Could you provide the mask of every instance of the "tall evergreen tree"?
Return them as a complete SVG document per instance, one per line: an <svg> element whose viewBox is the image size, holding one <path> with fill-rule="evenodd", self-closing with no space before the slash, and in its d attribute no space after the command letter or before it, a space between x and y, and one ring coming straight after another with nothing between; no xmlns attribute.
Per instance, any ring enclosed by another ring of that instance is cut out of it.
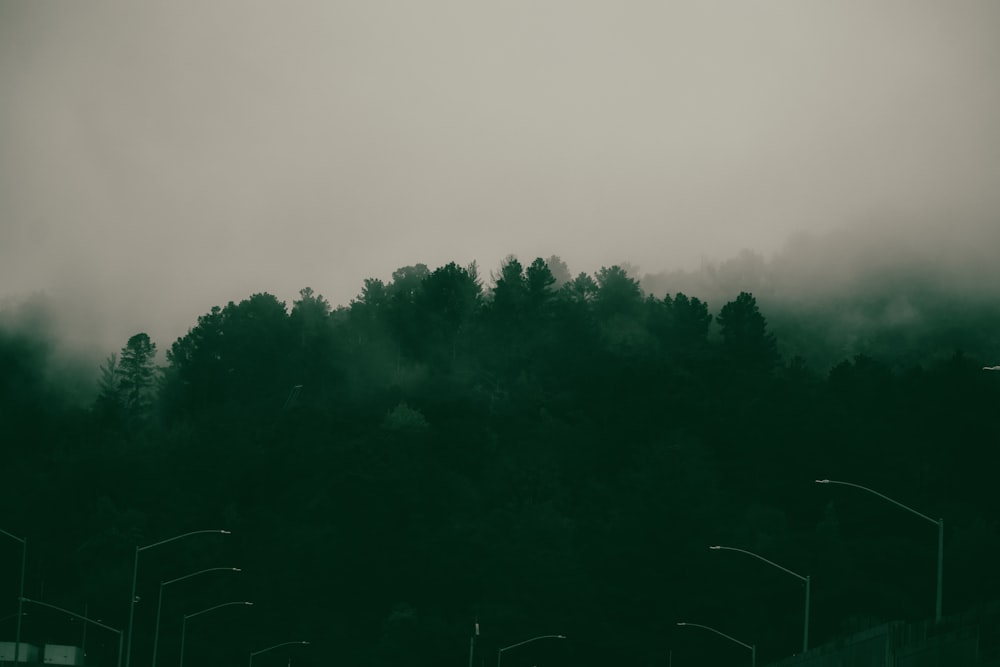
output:
<svg viewBox="0 0 1000 667"><path fill-rule="evenodd" d="M132 336L120 352L117 368L113 371L117 381L117 388L124 408L130 416L138 416L150 407L157 374L155 359L157 348L146 333L139 333Z"/></svg>
<svg viewBox="0 0 1000 667"><path fill-rule="evenodd" d="M775 336L768 331L766 320L759 310L756 300L752 294L742 291L736 299L725 304L717 317L722 333L725 354L728 362L739 368L755 371L769 372L778 362L779 358Z"/></svg>

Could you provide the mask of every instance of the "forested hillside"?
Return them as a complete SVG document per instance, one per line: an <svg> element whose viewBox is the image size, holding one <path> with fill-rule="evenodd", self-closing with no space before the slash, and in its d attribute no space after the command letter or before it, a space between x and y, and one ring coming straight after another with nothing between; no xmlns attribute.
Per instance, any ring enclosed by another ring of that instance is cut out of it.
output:
<svg viewBox="0 0 1000 667"><path fill-rule="evenodd" d="M351 304L336 308L308 287L289 305L264 292L196 314L186 335L167 343L137 332L101 366L96 399L81 406L52 364L54 347L32 330L10 325L0 336L0 398L3 416L0 528L28 539L25 595L125 628L135 548L198 529L227 529L232 535L195 536L144 552L139 564L132 661L150 665L159 583L209 567L234 566L243 570L171 585L164 593L157 663L178 661L182 616L227 601L254 601L252 609L222 609L186 622L187 665L240 665L250 650L289 640L309 640L292 656L297 665L466 665L476 622L474 663L492 666L497 649L540 634L568 636L504 655L504 665L664 665L671 650L677 664L736 664L739 648L675 625L679 620L708 624L757 645L758 665L801 650L802 583L749 557L707 549L718 544L747 549L812 578L812 644L883 619L918 619L934 614L936 527L867 493L813 482L821 477L862 484L946 522L944 594L945 614L1000 597L997 475L1000 374L982 369L999 361L997 315L934 296L933 308L949 308L947 327L926 317L894 328L869 351L836 358L830 328L808 322L786 303L774 320L750 290L715 296L647 291L619 265L571 277L556 256L525 265L510 257L493 276L481 276L476 266L400 267L388 282L368 278ZM82 644L81 624L39 607L24 618L24 642ZM19 549L0 542L0 617L16 613ZM117 638L91 627L84 638L93 664L112 665ZM10 618L0 621L0 640L14 638Z"/></svg>

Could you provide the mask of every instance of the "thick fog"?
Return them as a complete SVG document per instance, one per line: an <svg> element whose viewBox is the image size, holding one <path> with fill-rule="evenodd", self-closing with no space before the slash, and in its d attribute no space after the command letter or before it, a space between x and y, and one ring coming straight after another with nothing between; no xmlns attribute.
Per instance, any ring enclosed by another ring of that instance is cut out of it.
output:
<svg viewBox="0 0 1000 667"><path fill-rule="evenodd" d="M868 261L920 259L916 266L947 268L962 286L983 285L1000 225L1000 40L1000 3L985 1L701 2L559 0L480 3L463 1L211 2L130 3L93 0L83 3L5 2L0 11L0 293L9 303L41 291L55 307L65 340L113 352L134 332L147 331L163 350L212 306L265 290L289 302L307 284L336 304L347 304L367 277L387 278L400 265L478 261L485 274L511 252L527 260L559 254L574 273L628 261L645 273L694 270L751 249L824 290L837 280L812 276L818 256L846 286ZM831 241L834 254L801 245L804 232Z"/></svg>

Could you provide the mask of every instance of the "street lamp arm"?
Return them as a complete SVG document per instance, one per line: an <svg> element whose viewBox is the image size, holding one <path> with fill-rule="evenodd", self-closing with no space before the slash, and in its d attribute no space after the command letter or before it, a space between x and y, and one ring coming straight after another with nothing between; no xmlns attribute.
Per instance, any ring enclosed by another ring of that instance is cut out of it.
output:
<svg viewBox="0 0 1000 667"><path fill-rule="evenodd" d="M222 529L211 529L205 530L194 531L175 536L158 542L141 547L136 547L139 552L177 540L199 534L213 533L216 534L231 534L230 531Z"/></svg>
<svg viewBox="0 0 1000 667"><path fill-rule="evenodd" d="M185 614L183 618L186 620L223 607L237 605L243 605L252 606L254 602L246 601L234 601L216 605L190 614Z"/></svg>
<svg viewBox="0 0 1000 667"><path fill-rule="evenodd" d="M560 639L566 639L566 637L562 635L543 635L526 640L517 643L500 649L500 651L505 651L528 643L547 638Z"/></svg>
<svg viewBox="0 0 1000 667"><path fill-rule="evenodd" d="M857 488L875 495L926 520L935 524L939 524L940 520L934 519L908 506L872 489L854 483L825 479L818 479L814 482L824 484L837 484Z"/></svg>
<svg viewBox="0 0 1000 667"><path fill-rule="evenodd" d="M0 529L0 533L1 533L23 544L27 541L23 538L17 536L2 529Z"/></svg>
<svg viewBox="0 0 1000 667"><path fill-rule="evenodd" d="M708 548L712 550L727 550L739 552L756 558L803 581L805 585L805 606L803 630L803 653L808 650L810 602L811 592L811 584L810 577L801 575L788 569L753 552L744 549L715 545Z"/></svg>
<svg viewBox="0 0 1000 667"><path fill-rule="evenodd" d="M43 602L27 598L22 596L20 599L21 601L39 605L67 614L74 617L91 623L105 629L116 633L121 634L122 630L111 627L97 621L84 616L48 603Z"/></svg>
<svg viewBox="0 0 1000 667"><path fill-rule="evenodd" d="M943 562L944 534L944 518L936 520L874 490L854 483L823 479L816 479L815 483L826 484L837 484L854 487L868 492L881 498L926 520L936 525L938 529L937 587L935 607L935 622L940 622L942 617Z"/></svg>
<svg viewBox="0 0 1000 667"><path fill-rule="evenodd" d="M55 610L96 625L102 628L118 634L118 652L117 667L121 667L122 663L123 643L123 639L124 635L123 631L109 626L84 616L80 615L68 610L43 602L26 598L22 595L18 597L20 602L28 602L50 608Z"/></svg>
<svg viewBox="0 0 1000 667"><path fill-rule="evenodd" d="M717 546L710 546L709 549L714 550L727 550L739 552L754 557L795 577L803 581L807 580L806 576L801 575L786 568L755 553L742 549L724 546Z"/></svg>
<svg viewBox="0 0 1000 667"><path fill-rule="evenodd" d="M251 657L285 646L292 645L308 645L311 643L307 641L288 641L256 651L252 651L250 654Z"/></svg>
<svg viewBox="0 0 1000 667"><path fill-rule="evenodd" d="M541 635L543 636L534 637L503 648L499 648L497 651L497 667L500 667L502 655L504 651L546 638L559 639L566 639L566 637L562 635Z"/></svg>
<svg viewBox="0 0 1000 667"><path fill-rule="evenodd" d="M153 655L151 663L151 667L157 667L158 644L163 592L166 586L206 573L214 571L226 571L241 572L240 568L215 567L205 569L166 581L160 582L157 604L156 622L154 631L153 650Z"/></svg>
<svg viewBox="0 0 1000 667"><path fill-rule="evenodd" d="M166 581L162 581L160 585L165 586L205 573L215 571L227 571L240 572L241 568L231 567L215 567L205 569Z"/></svg>
<svg viewBox="0 0 1000 667"><path fill-rule="evenodd" d="M677 626L689 626L698 627L710 631L738 644L754 652L755 648L751 645L743 642L737 639L711 627L695 623L685 622L678 622Z"/></svg>

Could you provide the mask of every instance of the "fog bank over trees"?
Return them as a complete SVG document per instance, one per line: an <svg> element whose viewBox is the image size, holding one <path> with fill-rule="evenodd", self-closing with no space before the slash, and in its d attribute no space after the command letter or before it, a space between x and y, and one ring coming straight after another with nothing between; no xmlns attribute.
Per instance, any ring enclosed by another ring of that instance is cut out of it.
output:
<svg viewBox="0 0 1000 667"><path fill-rule="evenodd" d="M642 280L643 289L652 294L684 292L718 305L741 291L752 291L765 310L787 356L801 355L819 370L859 353L875 354L897 364L920 363L922 355L947 356L957 349L980 354L1000 354L1000 250L1000 224L893 225L887 223L843 228L823 234L802 233L789 238L782 249L769 258L750 249L723 261L705 262L698 270L646 273Z"/></svg>
<svg viewBox="0 0 1000 667"><path fill-rule="evenodd" d="M21 299L10 298L0 301L0 371L5 389L4 396L11 401L3 407L17 411L15 406L32 404L42 406L65 401L76 403L90 401L95 394L96 366L103 354L100 341L92 338L87 344L72 334L76 315L60 308L59 302L44 293L36 293Z"/></svg>
<svg viewBox="0 0 1000 667"><path fill-rule="evenodd" d="M987 359L1000 356L1000 263L995 256L1000 245L1000 224L992 225L986 217L983 224L882 223L841 228L827 233L800 233L788 238L780 250L769 256L750 248L724 260L703 261L699 269L646 272L625 260L618 264L630 277L638 279L644 296L661 297L680 292L704 302L712 314L742 291L754 294L778 339L778 348L786 360L798 356L820 373L857 354L872 354L899 368L933 358L942 359L959 349L974 357ZM81 284L73 292L45 291L0 301L0 330L29 344L32 351L43 355L48 372L63 378L54 384L77 400L93 399L99 365L139 328L164 349L190 326L192 314L212 305L196 294L176 295L166 289L139 302L125 285L126 298L116 299L112 287L92 294ZM546 260L559 288L582 272L595 277L598 271L571 265L554 255ZM507 259L483 258L481 281L487 294L493 289ZM371 279L360 275L355 289L336 284L324 293L363 292ZM177 320L180 300L193 305ZM717 324L711 325L709 336L718 336ZM333 302L334 310L350 304Z"/></svg>

